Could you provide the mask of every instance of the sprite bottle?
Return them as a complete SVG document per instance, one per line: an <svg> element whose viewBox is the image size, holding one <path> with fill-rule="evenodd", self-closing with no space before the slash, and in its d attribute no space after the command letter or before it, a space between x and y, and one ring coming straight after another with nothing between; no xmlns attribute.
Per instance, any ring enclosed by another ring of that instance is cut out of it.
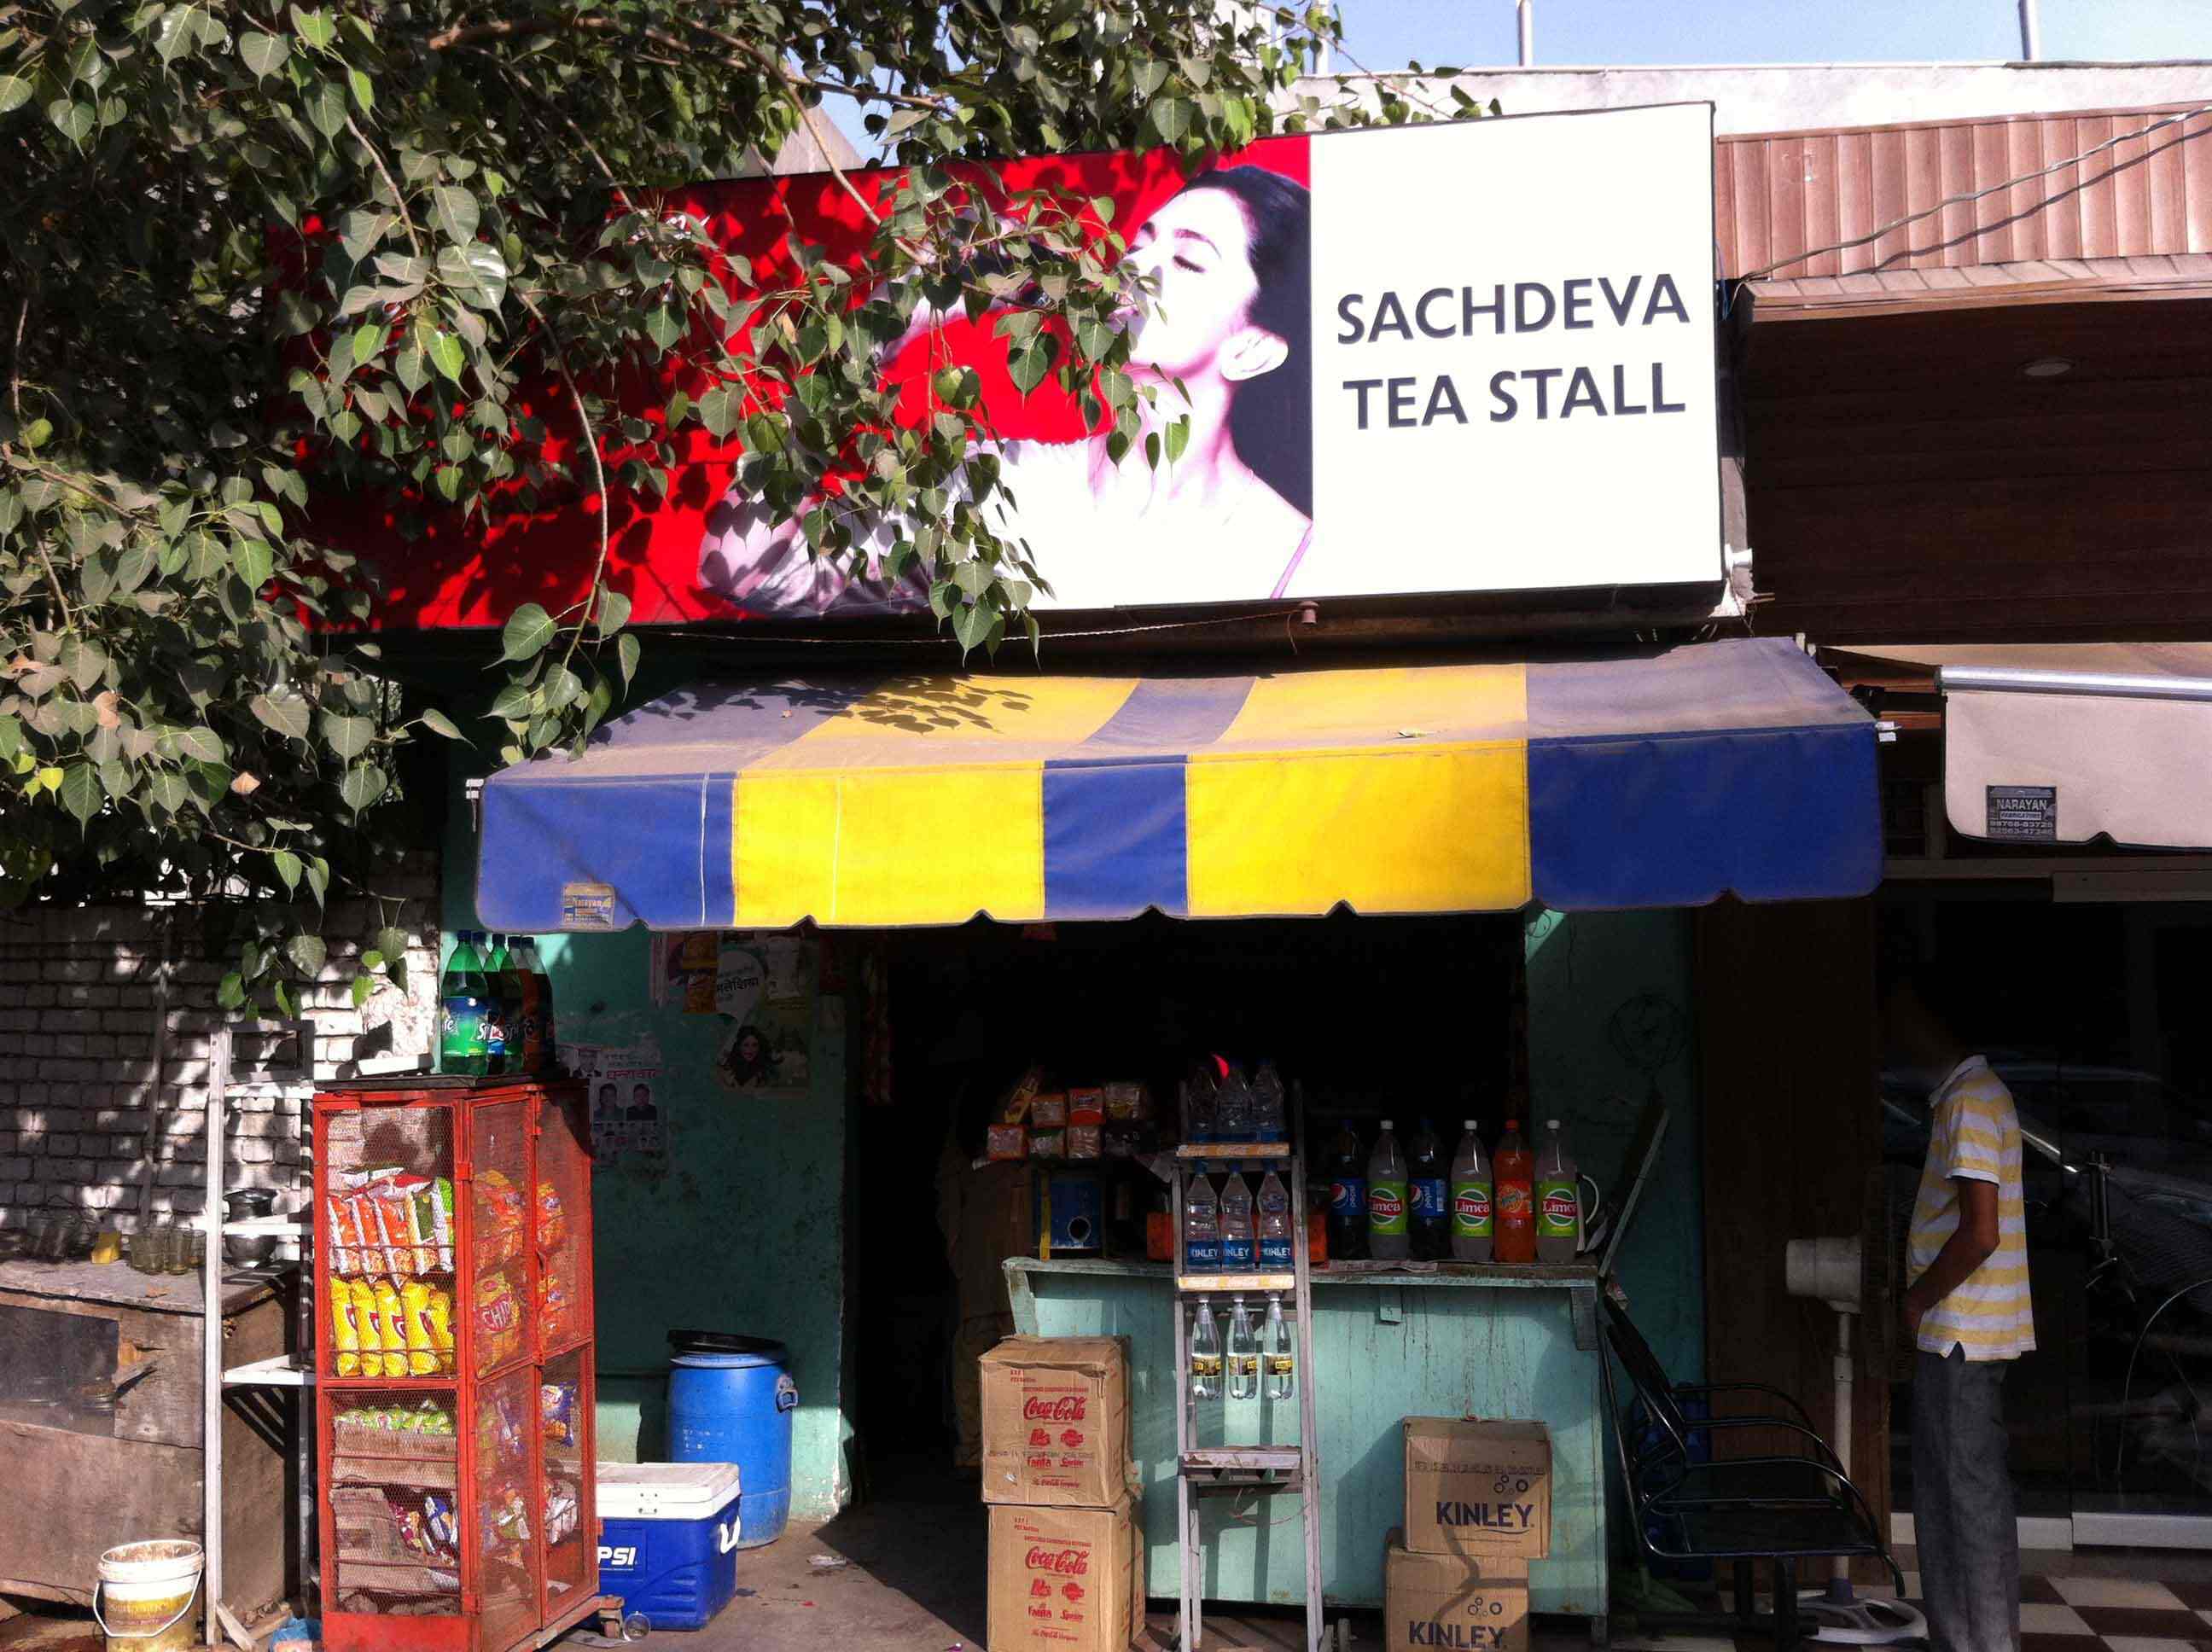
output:
<svg viewBox="0 0 2212 1652"><path fill-rule="evenodd" d="M474 931L461 931L441 979L439 1066L443 1073L481 1076L488 1071L487 1021L490 1005L490 990L481 958L473 944Z"/></svg>

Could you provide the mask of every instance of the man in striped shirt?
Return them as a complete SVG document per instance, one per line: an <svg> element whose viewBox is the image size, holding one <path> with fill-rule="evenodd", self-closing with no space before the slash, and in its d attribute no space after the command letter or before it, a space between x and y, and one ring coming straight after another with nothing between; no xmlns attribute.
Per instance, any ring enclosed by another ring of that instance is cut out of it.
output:
<svg viewBox="0 0 2212 1652"><path fill-rule="evenodd" d="M1929 984L1901 978L1887 993L1885 1020L1893 1055L1942 1078L1931 1094L1931 1139L1911 1220L1903 1320L1917 1351L1911 1406L1915 1543L1936 1652L2016 1652L2020 1645L2017 1530L2002 1411L2002 1383L2011 1361L2035 1346L2027 1266L2018 1121L2010 1093L1981 1055L1972 1054L1931 1005Z"/></svg>

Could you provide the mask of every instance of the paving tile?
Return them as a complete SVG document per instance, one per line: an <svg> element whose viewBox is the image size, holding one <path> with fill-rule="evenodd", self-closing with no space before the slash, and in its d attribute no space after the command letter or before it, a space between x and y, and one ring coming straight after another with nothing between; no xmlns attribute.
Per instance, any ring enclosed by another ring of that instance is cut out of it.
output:
<svg viewBox="0 0 2212 1652"><path fill-rule="evenodd" d="M2149 1637L2105 1637L2104 1644L2109 1652L2197 1652L2202 1643L2191 1639Z"/></svg>
<svg viewBox="0 0 2212 1652"><path fill-rule="evenodd" d="M2205 1625L2196 1613L2179 1607L2169 1610L2144 1607L2078 1606L2074 1608L2092 1631L2108 1639L2118 1637L2139 1638L2193 1639L2204 1637Z"/></svg>
<svg viewBox="0 0 2212 1652"><path fill-rule="evenodd" d="M2059 1604L2063 1598L2057 1587L2053 1577L2043 1576L2027 1576L2021 1579L2021 1598L2023 1603Z"/></svg>
<svg viewBox="0 0 2212 1652"><path fill-rule="evenodd" d="M2197 1610L2212 1609L2212 1581L2170 1582L2168 1587L2186 1606Z"/></svg>
<svg viewBox="0 0 2212 1652"><path fill-rule="evenodd" d="M2063 1604L2024 1601L2020 1611L2022 1633L2087 1636L2095 1632L2075 1609Z"/></svg>
<svg viewBox="0 0 2212 1652"><path fill-rule="evenodd" d="M2063 1602L2079 1607L2087 1606L2174 1611L2183 1609L2184 1603L2166 1583L2136 1578L2063 1576L2050 1579Z"/></svg>
<svg viewBox="0 0 2212 1652"><path fill-rule="evenodd" d="M2021 1639L2021 1652L2084 1652L2084 1641L2078 1636L2030 1632L2023 1631Z"/></svg>

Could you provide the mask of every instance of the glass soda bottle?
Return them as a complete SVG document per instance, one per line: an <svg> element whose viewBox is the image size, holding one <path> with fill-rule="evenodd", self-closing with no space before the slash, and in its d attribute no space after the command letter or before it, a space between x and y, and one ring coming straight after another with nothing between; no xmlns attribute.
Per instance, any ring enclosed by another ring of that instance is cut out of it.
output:
<svg viewBox="0 0 2212 1652"><path fill-rule="evenodd" d="M1296 1355L1279 1295L1269 1295L1263 1345L1266 1377L1266 1397L1271 1400L1286 1400L1294 1394Z"/></svg>
<svg viewBox="0 0 2212 1652"><path fill-rule="evenodd" d="M1219 1207L1221 1266L1224 1272L1250 1272L1256 1266L1252 1191L1241 1174L1231 1174L1224 1181Z"/></svg>
<svg viewBox="0 0 2212 1652"><path fill-rule="evenodd" d="M1257 1257L1260 1271L1273 1273L1290 1273L1295 1267L1291 1200L1287 1191L1275 1173L1270 1169L1262 1179L1257 1196Z"/></svg>
<svg viewBox="0 0 2212 1652"><path fill-rule="evenodd" d="M1543 1263L1572 1263L1582 1244L1578 1169L1565 1139L1560 1120L1547 1120L1546 1137L1538 1157L1534 1180L1535 1259Z"/></svg>
<svg viewBox="0 0 2212 1652"><path fill-rule="evenodd" d="M1196 1273L1218 1272L1223 1268L1223 1254L1218 1202L1211 1181L1203 1175L1193 1174L1187 1186L1184 1204L1184 1264L1187 1271Z"/></svg>
<svg viewBox="0 0 2212 1652"><path fill-rule="evenodd" d="M1221 1397L1223 1357L1214 1315L1206 1296L1199 1296L1194 1312L1189 1355L1191 1396L1199 1400L1215 1400Z"/></svg>
<svg viewBox="0 0 2212 1652"><path fill-rule="evenodd" d="M1407 1163L1394 1133L1393 1121L1382 1120L1379 1133L1367 1163L1368 1244L1370 1258L1379 1260L1406 1260L1410 1254Z"/></svg>
<svg viewBox="0 0 2212 1652"><path fill-rule="evenodd" d="M1534 1199L1534 1158L1522 1138L1518 1119L1509 1119L1498 1145L1492 1164L1495 1192L1493 1242L1493 1259L1499 1263L1530 1263L1536 1258Z"/></svg>
<svg viewBox="0 0 2212 1652"><path fill-rule="evenodd" d="M1346 1119L1327 1156L1330 1180L1326 1242L1328 1256L1338 1260L1356 1260L1366 1257L1368 1236L1366 1164L1352 1121Z"/></svg>
<svg viewBox="0 0 2212 1652"><path fill-rule="evenodd" d="M1233 1296L1227 1344L1228 1395L1232 1400L1253 1400L1258 1397L1261 1357L1255 1328L1241 1296Z"/></svg>
<svg viewBox="0 0 2212 1652"><path fill-rule="evenodd" d="M1409 1147L1409 1234L1413 1257L1426 1260L1442 1260L1449 1254L1450 1220L1449 1197L1449 1165L1443 1144L1429 1119L1423 1118Z"/></svg>
<svg viewBox="0 0 2212 1652"><path fill-rule="evenodd" d="M1493 1221L1493 1186L1491 1169L1482 1147L1476 1120L1463 1121L1463 1133L1450 1171L1452 1210L1451 1248L1455 1261L1486 1263L1492 1259Z"/></svg>
<svg viewBox="0 0 2212 1652"><path fill-rule="evenodd" d="M482 1075L487 1071L486 1021L489 991L481 957L473 944L474 931L462 931L457 935L456 944L441 975L440 988L440 1071L448 1074Z"/></svg>

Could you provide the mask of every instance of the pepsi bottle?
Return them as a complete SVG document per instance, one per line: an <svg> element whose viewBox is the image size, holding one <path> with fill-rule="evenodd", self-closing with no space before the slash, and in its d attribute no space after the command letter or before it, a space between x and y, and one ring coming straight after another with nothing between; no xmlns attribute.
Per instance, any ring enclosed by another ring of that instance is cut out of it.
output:
<svg viewBox="0 0 2212 1652"><path fill-rule="evenodd" d="M1351 1121L1346 1119L1331 1144L1326 1158L1331 1183L1327 1224L1327 1245L1329 1257L1334 1260L1363 1260L1368 1255L1366 1158Z"/></svg>

